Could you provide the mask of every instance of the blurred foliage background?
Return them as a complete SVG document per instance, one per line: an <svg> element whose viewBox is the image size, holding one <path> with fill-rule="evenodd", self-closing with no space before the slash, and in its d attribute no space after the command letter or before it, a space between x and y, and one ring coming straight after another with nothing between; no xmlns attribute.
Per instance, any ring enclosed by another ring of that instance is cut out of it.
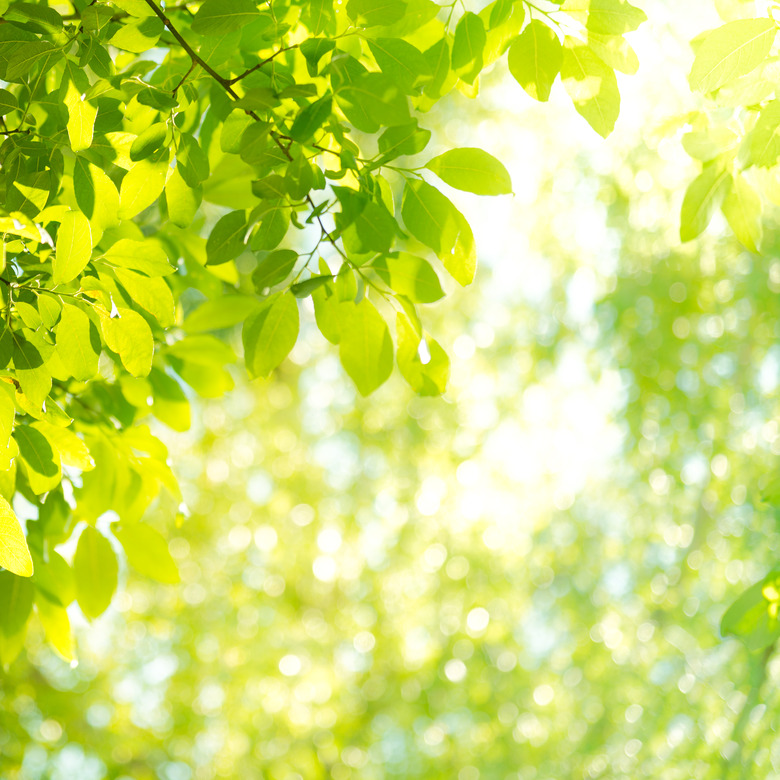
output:
<svg viewBox="0 0 780 780"><path fill-rule="evenodd" d="M670 778L780 777L777 695L780 660L719 636L720 615L738 593L768 572L780 546L776 512L760 500L780 454L777 410L780 261L749 254L717 222L707 237L681 248L677 232L680 200L693 169L676 132L695 103L684 81L692 57L686 39L719 22L710 2L677 3L645 2L650 22L631 38L642 64L638 75L620 84L625 103L616 132L606 143L581 125L561 96L538 108L497 70L484 80L479 106L454 97L436 114L440 143L495 148L512 173L517 197L488 205L460 192L451 196L473 220L482 265L477 284L430 313L433 333L454 357L451 388L443 399L418 398L396 376L367 401L358 397L314 327L312 311L290 362L271 380L248 384L236 369L237 389L219 402L201 404L193 432L166 436L188 509L169 545L181 571L182 585L164 587L131 574L106 615L88 627L75 611L79 664L60 660L33 627L24 653L0 679L0 774L5 778L207 780L211 778L424 778L522 780L569 777ZM778 239L769 220L767 248Z"/></svg>

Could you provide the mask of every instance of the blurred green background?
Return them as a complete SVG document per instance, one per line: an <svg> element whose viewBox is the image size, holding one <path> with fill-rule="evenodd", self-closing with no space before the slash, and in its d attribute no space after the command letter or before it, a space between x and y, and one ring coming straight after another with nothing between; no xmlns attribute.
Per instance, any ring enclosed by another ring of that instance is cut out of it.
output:
<svg viewBox="0 0 780 780"><path fill-rule="evenodd" d="M454 358L451 387L444 399L417 399L396 376L367 401L359 398L308 316L304 338L273 380L249 384L236 370L237 389L224 400L200 406L192 433L166 436L186 500L176 524L166 517L183 583L164 587L131 574L106 615L88 626L74 609L79 662L71 668L32 629L25 654L0 676L0 776L11 780L268 778L274 780L415 778L459 780L780 777L777 694L780 662L718 635L719 617L739 592L767 572L780 547L776 513L758 499L780 455L776 393L780 376L780 261L749 255L717 223L704 239L681 248L677 234L680 199L694 168L675 133L695 104L684 80L692 57L686 39L718 22L710 2L677 3L644 2L650 21L631 37L642 64L638 75L620 81L623 106L616 133L603 143L573 112L562 94L539 108L497 70L484 80L480 103L454 98L436 115L441 145L480 145L504 160L512 174L517 196L499 202L448 192L473 223L482 263L476 284L430 312L434 335Z"/></svg>

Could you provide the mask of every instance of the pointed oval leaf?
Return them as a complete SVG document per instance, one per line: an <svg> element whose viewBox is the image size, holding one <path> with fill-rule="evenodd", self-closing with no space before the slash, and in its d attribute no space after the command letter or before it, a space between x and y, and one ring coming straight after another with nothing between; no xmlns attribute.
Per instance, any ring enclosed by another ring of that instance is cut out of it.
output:
<svg viewBox="0 0 780 780"><path fill-rule="evenodd" d="M56 252L53 262L53 280L55 284L65 283L73 280L83 271L90 259L92 247L92 239L89 221L82 213L71 211L65 214L59 228L57 236Z"/></svg>
<svg viewBox="0 0 780 780"><path fill-rule="evenodd" d="M33 563L22 528L12 508L4 498L0 495L0 566L21 577L31 577L34 572Z"/></svg>
<svg viewBox="0 0 780 780"><path fill-rule="evenodd" d="M430 160L425 167L437 174L443 181L455 188L480 195L498 195L511 193L512 188L510 175L502 163L494 157L481 149L468 147L450 150Z"/></svg>
<svg viewBox="0 0 780 780"><path fill-rule="evenodd" d="M109 606L117 585L118 577L118 567L116 555L109 541L92 526L87 526L80 535L73 561L73 567L77 601L84 615L91 619L100 616Z"/></svg>

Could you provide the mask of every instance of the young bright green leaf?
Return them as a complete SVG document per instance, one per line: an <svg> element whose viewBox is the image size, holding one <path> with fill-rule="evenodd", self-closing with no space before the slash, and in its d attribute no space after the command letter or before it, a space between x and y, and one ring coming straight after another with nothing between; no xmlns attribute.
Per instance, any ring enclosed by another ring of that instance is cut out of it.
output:
<svg viewBox="0 0 780 780"><path fill-rule="evenodd" d="M242 210L236 210L225 215L220 218L213 229L206 244L207 264L216 265L228 262L239 256L245 247L244 239L248 231L248 226L246 220L246 212Z"/></svg>
<svg viewBox="0 0 780 780"><path fill-rule="evenodd" d="M119 194L115 184L103 170L89 162L83 157L77 156L74 164L73 185L76 202L80 210L89 221L91 229L92 245L96 245L100 240L105 229L118 223Z"/></svg>
<svg viewBox="0 0 780 780"><path fill-rule="evenodd" d="M150 278L129 270L118 268L115 273L118 280L127 292L132 302L151 314L163 328L169 328L174 324L175 310L175 305L172 291L164 279L160 277Z"/></svg>
<svg viewBox="0 0 780 780"><path fill-rule="evenodd" d="M135 162L145 159L158 150L163 146L168 132L167 124L163 122L158 122L151 125L142 132L133 142L130 148L130 159Z"/></svg>
<svg viewBox="0 0 780 780"><path fill-rule="evenodd" d="M19 448L19 453L24 463L28 482L32 491L37 495L41 495L56 487L60 480L61 474L61 463L59 453L45 435L39 430L31 425L19 425L15 428L13 436Z"/></svg>
<svg viewBox="0 0 780 780"><path fill-rule="evenodd" d="M387 324L373 305L365 298L357 304L344 304L342 308L343 319L340 330L339 354L342 365L355 384L361 395L368 396L387 380L392 370L393 354L392 342Z"/></svg>
<svg viewBox="0 0 780 780"><path fill-rule="evenodd" d="M65 302L56 332L56 341L57 353L67 371L77 380L86 381L93 378L97 374L100 349L100 339L96 326L82 309L69 302Z"/></svg>
<svg viewBox="0 0 780 780"><path fill-rule="evenodd" d="M492 195L509 194L512 190L511 179L504 165L490 154L478 148L459 148L450 150L430 160L425 167L432 171L452 187L480 195Z"/></svg>
<svg viewBox="0 0 780 780"><path fill-rule="evenodd" d="M40 420L30 426L40 432L59 455L61 464L84 471L92 470L95 466L86 443L69 427L65 427Z"/></svg>
<svg viewBox="0 0 780 780"><path fill-rule="evenodd" d="M738 599L727 609L721 620L720 630L723 635L734 634L752 651L763 649L773 643L780 635L780 623L776 608L770 612L770 606L777 603L778 582L779 572L774 571L742 593Z"/></svg>
<svg viewBox="0 0 780 780"><path fill-rule="evenodd" d="M145 523L126 524L114 529L114 534L124 549L130 564L141 574L164 584L174 584L180 581L178 569L168 549L168 545L164 537L153 527Z"/></svg>
<svg viewBox="0 0 780 780"><path fill-rule="evenodd" d="M34 569L32 560L22 528L12 508L4 498L0 495L0 566L20 577L32 577Z"/></svg>
<svg viewBox="0 0 780 780"><path fill-rule="evenodd" d="M762 232L762 202L758 194L742 175L734 175L732 185L721 206L724 215L739 241L749 250L757 253L761 244Z"/></svg>
<svg viewBox="0 0 780 780"><path fill-rule="evenodd" d="M94 125L98 109L86 101L72 82L68 86L65 102L68 110L69 118L67 125L67 130L71 148L74 153L88 148L92 145Z"/></svg>
<svg viewBox="0 0 780 780"><path fill-rule="evenodd" d="M431 303L441 299L444 295L439 279L434 270L427 261L422 258L403 252L378 258L371 266L385 283L395 292L403 295L413 302L422 303Z"/></svg>
<svg viewBox="0 0 780 780"><path fill-rule="evenodd" d="M72 281L83 271L90 259L92 248L92 240L90 222L82 213L71 211L65 214L60 225L57 236L56 252L53 262L53 283L58 284Z"/></svg>
<svg viewBox="0 0 780 780"><path fill-rule="evenodd" d="M680 237L683 242L694 239L703 232L709 223L713 214L723 201L731 185L731 176L727 169L716 161L705 165L701 174L689 184L684 197L681 210Z"/></svg>
<svg viewBox="0 0 780 780"><path fill-rule="evenodd" d="M124 308L118 308L118 316L112 317L104 316L101 320L102 332L107 346L120 357L122 364L131 375L139 377L148 375L151 367L154 350L154 343L151 330L145 319L132 309Z"/></svg>
<svg viewBox="0 0 780 780"><path fill-rule="evenodd" d="M483 20L476 14L467 11L461 18L456 28L452 51L452 67L463 81L471 84L483 68L483 54L487 40Z"/></svg>
<svg viewBox="0 0 780 780"><path fill-rule="evenodd" d="M65 608L54 603L44 596L36 593L35 602L36 610L47 639L63 659L67 661L72 661L74 657L73 639L68 614Z"/></svg>
<svg viewBox="0 0 780 780"><path fill-rule="evenodd" d="M177 168L172 172L165 185L165 196L169 219L178 227L185 228L190 227L202 200L202 186L190 187L184 180Z"/></svg>
<svg viewBox="0 0 780 780"><path fill-rule="evenodd" d="M298 254L292 250L280 249L271 252L260 259L256 268L252 275L252 280L257 292L262 294L264 290L284 281L292 271L298 258Z"/></svg>
<svg viewBox="0 0 780 780"><path fill-rule="evenodd" d="M557 36L553 30L539 20L532 20L510 46L507 63L511 74L531 97L539 101L547 101L553 84L560 70L563 58L563 51Z"/></svg>
<svg viewBox="0 0 780 780"><path fill-rule="evenodd" d="M571 37L567 36L564 41L564 49L561 75L564 86L578 113L584 117L595 131L604 138L612 132L619 113L620 97L614 71L607 65L586 45Z"/></svg>
<svg viewBox="0 0 780 780"><path fill-rule="evenodd" d="M3 607L0 611L0 634L10 637L24 629L32 609L34 596L34 588L32 583L29 579L17 576L9 571L0 571L0 603Z"/></svg>
<svg viewBox="0 0 780 780"><path fill-rule="evenodd" d="M171 266L164 251L158 242L148 239L140 241L122 238L111 246L100 259L112 266L136 271L150 277L164 276L174 273L176 269Z"/></svg>
<svg viewBox="0 0 780 780"><path fill-rule="evenodd" d="M755 124L746 137L745 142L747 149L747 164L768 168L774 166L780 157L780 134L778 130L780 126L780 100L776 99L771 101L762 108Z"/></svg>
<svg viewBox="0 0 780 780"><path fill-rule="evenodd" d="M290 130L290 136L300 143L305 143L318 131L327 120L331 113L332 107L332 99L330 95L326 95L305 107L296 118Z"/></svg>
<svg viewBox="0 0 780 780"><path fill-rule="evenodd" d="M293 348L297 340L299 329L299 319L298 306L294 296L289 293L280 293L270 297L245 323L242 333L246 366L251 377L267 376L280 364Z"/></svg>
<svg viewBox="0 0 780 780"><path fill-rule="evenodd" d="M202 304L185 318L182 327L187 333L193 334L229 328L243 321L257 310L260 302L254 297L242 295L227 295L216 299L207 301Z"/></svg>
<svg viewBox="0 0 780 780"><path fill-rule="evenodd" d="M206 0L200 7L192 23L193 32L209 36L221 36L243 27L259 18L259 13L255 4L252 0Z"/></svg>
<svg viewBox="0 0 780 780"><path fill-rule="evenodd" d="M51 389L52 382L51 373L47 367L46 358L50 357L42 352L43 346L39 344L34 344L22 335L14 333L12 344L13 363L17 378L25 395L37 409L41 408Z"/></svg>
<svg viewBox="0 0 780 780"><path fill-rule="evenodd" d="M587 29L596 33L606 35L620 35L637 29L647 18L646 14L638 8L623 0L565 0L561 8L575 19L585 24Z"/></svg>
<svg viewBox="0 0 780 780"><path fill-rule="evenodd" d="M153 157L136 162L122 180L120 188L120 204L119 215L120 219L129 219L135 216L155 202L163 191L169 171L167 159L157 160Z"/></svg>
<svg viewBox="0 0 780 780"><path fill-rule="evenodd" d="M73 566L78 604L86 617L92 619L101 615L110 605L118 580L118 566L116 556L108 540L92 526L87 526L80 535L73 561Z"/></svg>
<svg viewBox="0 0 780 780"><path fill-rule="evenodd" d="M400 156L417 154L424 149L431 137L430 131L418 126L417 119L409 123L388 128L380 136L378 140L379 151L385 160L392 159Z"/></svg>
<svg viewBox="0 0 780 780"><path fill-rule="evenodd" d="M398 343L397 362L402 375L417 394L424 396L440 396L446 389L450 371L450 362L446 353L436 341L429 336L425 337L424 346L420 335L416 330L407 316L398 312L396 326Z"/></svg>
<svg viewBox="0 0 780 780"><path fill-rule="evenodd" d="M470 284L473 280L476 269L476 254L471 229L463 216L448 199L432 186L422 181L409 181L405 187L402 205L402 215L406 226L413 236L434 250L450 274L462 285Z"/></svg>
<svg viewBox="0 0 780 780"><path fill-rule="evenodd" d="M728 23L709 33L699 44L689 78L692 89L706 93L714 91L723 85L739 77L749 73L764 61L770 51L777 32L776 23L771 19L743 19Z"/></svg>
<svg viewBox="0 0 780 780"><path fill-rule="evenodd" d="M631 75L637 72L639 65L639 61L634 51L624 37L617 35L604 35L589 31L587 38L587 44L600 59L615 70Z"/></svg>
<svg viewBox="0 0 780 780"><path fill-rule="evenodd" d="M380 38L369 40L369 47L382 72L407 94L412 94L419 82L431 77L427 62L420 50L403 39L397 38Z"/></svg>
<svg viewBox="0 0 780 780"><path fill-rule="evenodd" d="M347 15L359 26L368 27L381 25L388 26L400 20L406 11L407 3L403 0L349 0L346 7Z"/></svg>

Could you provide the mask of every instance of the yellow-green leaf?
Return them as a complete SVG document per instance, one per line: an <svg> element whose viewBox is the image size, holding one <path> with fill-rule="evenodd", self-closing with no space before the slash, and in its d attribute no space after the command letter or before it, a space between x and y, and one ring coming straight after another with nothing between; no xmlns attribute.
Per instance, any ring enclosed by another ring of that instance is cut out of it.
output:
<svg viewBox="0 0 780 780"><path fill-rule="evenodd" d="M32 577L34 570L32 559L20 524L13 510L6 500L0 496L0 566L21 577Z"/></svg>
<svg viewBox="0 0 780 780"><path fill-rule="evenodd" d="M83 271L90 259L92 247L91 227L89 221L82 213L71 211L65 214L58 230L55 256L53 262L53 280L55 284L65 283L73 280Z"/></svg>

